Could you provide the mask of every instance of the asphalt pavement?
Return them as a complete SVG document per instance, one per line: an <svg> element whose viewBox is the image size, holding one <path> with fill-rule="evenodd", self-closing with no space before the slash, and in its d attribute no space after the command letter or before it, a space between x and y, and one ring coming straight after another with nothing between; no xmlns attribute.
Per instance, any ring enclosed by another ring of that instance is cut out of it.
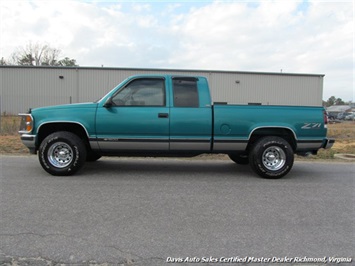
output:
<svg viewBox="0 0 355 266"><path fill-rule="evenodd" d="M292 171L284 179L268 180L256 176L247 166L237 165L228 160L205 160L133 158L103 158L94 163L89 163L75 176L55 177L48 174L41 168L36 156L0 156L0 265L130 265L149 266L172 265L265 265L285 263L289 265L353 265L355 256L354 217L354 195L355 165L351 163L296 162Z"/></svg>

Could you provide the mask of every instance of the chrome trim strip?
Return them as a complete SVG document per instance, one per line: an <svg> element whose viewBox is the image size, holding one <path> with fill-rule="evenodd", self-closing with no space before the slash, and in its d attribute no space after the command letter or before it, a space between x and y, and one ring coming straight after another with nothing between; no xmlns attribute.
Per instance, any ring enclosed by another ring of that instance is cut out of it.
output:
<svg viewBox="0 0 355 266"><path fill-rule="evenodd" d="M18 116L31 116L33 118L31 114L29 113L19 113Z"/></svg>
<svg viewBox="0 0 355 266"><path fill-rule="evenodd" d="M121 142L168 142L169 140L168 138L164 139L158 138L90 138L90 140L95 140L99 142L108 142L112 143Z"/></svg>
<svg viewBox="0 0 355 266"><path fill-rule="evenodd" d="M288 127L280 126L259 126L261 127L257 127L252 130L249 135L248 140L252 137L251 136L255 130L259 129L270 128L276 128L287 129L291 131L292 132L295 139L297 142L297 137L295 132L294 132L292 128Z"/></svg>
<svg viewBox="0 0 355 266"><path fill-rule="evenodd" d="M82 123L74 121L57 120L55 121L47 121L43 123L40 124L37 129L36 133L38 133L41 127L44 125L52 123L62 123L77 124L81 126L85 131L88 138L90 138L89 134L86 128Z"/></svg>

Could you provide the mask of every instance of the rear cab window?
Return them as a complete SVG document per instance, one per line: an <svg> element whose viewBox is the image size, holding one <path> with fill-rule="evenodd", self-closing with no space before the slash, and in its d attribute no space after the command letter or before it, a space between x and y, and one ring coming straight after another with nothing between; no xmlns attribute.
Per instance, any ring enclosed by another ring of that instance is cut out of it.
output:
<svg viewBox="0 0 355 266"><path fill-rule="evenodd" d="M197 84L198 79L193 77L174 77L173 80L173 101L174 107L199 107L199 96Z"/></svg>

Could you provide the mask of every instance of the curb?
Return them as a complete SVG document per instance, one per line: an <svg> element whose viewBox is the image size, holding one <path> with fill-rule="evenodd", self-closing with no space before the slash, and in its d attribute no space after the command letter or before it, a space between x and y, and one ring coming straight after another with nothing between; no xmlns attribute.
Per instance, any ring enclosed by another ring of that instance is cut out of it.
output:
<svg viewBox="0 0 355 266"><path fill-rule="evenodd" d="M355 155L353 154L336 154L334 155L337 159L338 158L346 160L355 161Z"/></svg>

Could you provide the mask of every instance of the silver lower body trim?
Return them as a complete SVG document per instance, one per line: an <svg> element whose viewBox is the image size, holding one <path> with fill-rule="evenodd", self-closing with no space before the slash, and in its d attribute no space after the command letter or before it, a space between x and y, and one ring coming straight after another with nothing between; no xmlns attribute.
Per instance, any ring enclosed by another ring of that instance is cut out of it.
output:
<svg viewBox="0 0 355 266"><path fill-rule="evenodd" d="M140 151L138 150L147 151L210 151L211 147L211 140L209 139L158 139L98 139L96 142L96 139L90 139L90 145L93 150L116 151L128 150L131 151Z"/></svg>
<svg viewBox="0 0 355 266"><path fill-rule="evenodd" d="M127 150L135 150L150 151L148 150L155 151L160 151L169 150L169 144L168 140L164 141L160 140L125 140L121 139L123 140L101 140L97 141L97 146L98 146L100 150L114 151Z"/></svg>
<svg viewBox="0 0 355 266"><path fill-rule="evenodd" d="M211 139L181 139L175 138L177 139L170 139L170 151L210 151L211 147Z"/></svg>
<svg viewBox="0 0 355 266"><path fill-rule="evenodd" d="M297 141L297 150L317 150L321 148L322 146L323 141L322 140L318 141L316 140L313 140L309 141Z"/></svg>
<svg viewBox="0 0 355 266"><path fill-rule="evenodd" d="M24 134L21 135L21 140L25 146L29 148L30 149L35 149L35 145L36 135Z"/></svg>
<svg viewBox="0 0 355 266"><path fill-rule="evenodd" d="M213 146L213 151L245 151L247 146L248 142L247 140L215 140Z"/></svg>

